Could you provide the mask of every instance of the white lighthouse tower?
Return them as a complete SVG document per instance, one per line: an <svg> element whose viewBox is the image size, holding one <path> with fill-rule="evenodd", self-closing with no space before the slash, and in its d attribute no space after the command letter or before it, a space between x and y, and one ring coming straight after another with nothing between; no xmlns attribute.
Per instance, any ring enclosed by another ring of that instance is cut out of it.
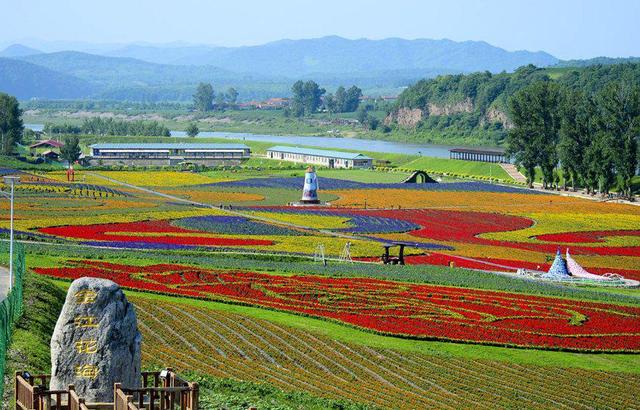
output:
<svg viewBox="0 0 640 410"><path fill-rule="evenodd" d="M306 169L304 180L303 193L302 198L300 202L302 204L319 204L320 202L318 198L318 185L317 176L315 170L311 165Z"/></svg>

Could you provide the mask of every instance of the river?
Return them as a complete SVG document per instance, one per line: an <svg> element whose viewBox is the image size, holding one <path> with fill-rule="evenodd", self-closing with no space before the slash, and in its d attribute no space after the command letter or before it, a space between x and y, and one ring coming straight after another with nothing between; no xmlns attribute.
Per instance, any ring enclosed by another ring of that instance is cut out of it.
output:
<svg viewBox="0 0 640 410"><path fill-rule="evenodd" d="M449 158L449 150L455 146L424 144L412 144L399 142L378 140L346 138L311 136L285 136L232 132L217 132L203 131L198 134L198 138L204 138L211 137L228 139L267 142L278 144L295 144L315 147L387 153L418 155L440 158ZM43 130L43 124L25 124L25 127L38 131ZM186 137L185 131L171 131L171 135L175 137Z"/></svg>

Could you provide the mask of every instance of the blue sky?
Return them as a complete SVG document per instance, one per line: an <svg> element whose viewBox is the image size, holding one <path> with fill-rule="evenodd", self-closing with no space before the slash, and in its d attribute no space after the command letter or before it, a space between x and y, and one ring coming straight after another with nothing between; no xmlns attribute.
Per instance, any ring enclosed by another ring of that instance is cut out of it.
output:
<svg viewBox="0 0 640 410"><path fill-rule="evenodd" d="M14 42L29 39L76 41L95 43L117 43L140 42L162 43L181 42L235 46L259 44L285 38L309 38L335 34L349 38L447 38L458 41L469 40L482 40L509 50L543 50L563 59L601 56L640 56L640 0L532 0L528 1L488 0L484 1L456 0L421 1L417 0L224 0L17 0L0 0L2 19L0 26L0 45L5 46Z"/></svg>

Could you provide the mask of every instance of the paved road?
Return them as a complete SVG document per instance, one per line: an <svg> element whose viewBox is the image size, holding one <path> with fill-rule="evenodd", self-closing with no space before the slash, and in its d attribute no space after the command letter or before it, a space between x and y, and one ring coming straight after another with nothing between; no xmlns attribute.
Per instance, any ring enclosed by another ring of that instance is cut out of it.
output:
<svg viewBox="0 0 640 410"><path fill-rule="evenodd" d="M0 302L2 299L3 301L6 296L8 292L9 288L9 272L8 268L0 266Z"/></svg>

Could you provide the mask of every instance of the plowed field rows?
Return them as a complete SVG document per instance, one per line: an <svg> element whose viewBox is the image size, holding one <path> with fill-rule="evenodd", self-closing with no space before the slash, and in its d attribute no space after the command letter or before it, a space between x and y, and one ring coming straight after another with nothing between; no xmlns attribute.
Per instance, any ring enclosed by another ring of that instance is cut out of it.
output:
<svg viewBox="0 0 640 410"><path fill-rule="evenodd" d="M637 404L635 392L640 391L640 377L636 375L576 369L563 369L486 360L475 360L453 357L435 356L385 349L374 349L363 345L349 344L298 329L233 313L136 296L130 298L136 305L143 341L143 363L174 367L180 371L191 370L219 377L228 377L257 382L268 382L284 390L304 390L318 396L349 399L387 408L485 408L508 407L544 408L629 408Z"/></svg>

